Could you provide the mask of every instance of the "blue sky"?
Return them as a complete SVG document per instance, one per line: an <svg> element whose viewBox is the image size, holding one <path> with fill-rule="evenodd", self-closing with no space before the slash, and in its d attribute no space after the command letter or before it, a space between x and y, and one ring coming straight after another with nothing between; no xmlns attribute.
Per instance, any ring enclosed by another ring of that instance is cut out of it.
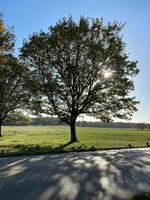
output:
<svg viewBox="0 0 150 200"><path fill-rule="evenodd" d="M137 98L141 102L138 107L138 111L133 116L132 121L137 122L150 122L150 65L149 61L150 55L150 0L11 0L0 0L0 10L4 15L4 20L6 25L10 26L14 26L14 31L16 35L16 53L18 53L18 49L21 47L23 39L27 38L31 34L38 31L42 30L46 31L48 26L53 25L60 19L71 14L75 20L78 20L81 15L87 16L91 18L96 17L103 17L105 22L116 20L127 24L126 25L123 34L124 41L127 43L127 50L130 54L130 58L134 60L138 60L139 64L140 73L136 79L135 77L135 86L136 86L134 94Z"/></svg>

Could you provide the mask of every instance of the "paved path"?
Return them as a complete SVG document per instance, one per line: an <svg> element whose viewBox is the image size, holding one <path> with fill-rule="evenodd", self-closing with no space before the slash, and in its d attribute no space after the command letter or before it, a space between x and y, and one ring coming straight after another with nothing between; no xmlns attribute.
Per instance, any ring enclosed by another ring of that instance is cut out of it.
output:
<svg viewBox="0 0 150 200"><path fill-rule="evenodd" d="M119 150L76 153L53 155L31 156L27 157L27 156L7 158L0 158L0 200L98 200L116 200L123 199L137 192L145 190L150 191L150 148L145 149Z"/></svg>

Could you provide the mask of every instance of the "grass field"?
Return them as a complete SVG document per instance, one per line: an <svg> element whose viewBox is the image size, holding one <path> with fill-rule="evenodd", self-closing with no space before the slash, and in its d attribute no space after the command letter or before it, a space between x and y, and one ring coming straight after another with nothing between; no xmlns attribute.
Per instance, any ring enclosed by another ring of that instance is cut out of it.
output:
<svg viewBox="0 0 150 200"><path fill-rule="evenodd" d="M56 152L72 151L91 150L100 149L123 148L128 148L129 144L133 147L145 147L147 142L150 143L150 131L144 130L146 131L141 131L134 129L109 129L95 128L77 127L77 134L79 142L72 144L68 144L70 138L69 127L65 126L30 126L26 127L2 127L3 136L0 140L0 152L4 150L4 154L10 155L25 154L51 153Z"/></svg>

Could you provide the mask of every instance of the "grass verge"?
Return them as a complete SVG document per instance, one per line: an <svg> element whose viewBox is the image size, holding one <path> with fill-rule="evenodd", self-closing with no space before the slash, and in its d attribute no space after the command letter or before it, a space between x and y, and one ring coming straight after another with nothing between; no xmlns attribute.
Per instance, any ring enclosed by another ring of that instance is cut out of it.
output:
<svg viewBox="0 0 150 200"><path fill-rule="evenodd" d="M77 134L79 142L72 144L69 143L70 137L69 128L66 126L39 126L17 127L3 127L2 132L3 130L3 136L0 140L0 148L1 156L24 155L42 154L49 153L56 153L78 151L89 151L93 150L116 149L137 147L145 147L149 146L150 140L150 131L141 131L134 129L114 129L90 128L86 128L77 127Z"/></svg>

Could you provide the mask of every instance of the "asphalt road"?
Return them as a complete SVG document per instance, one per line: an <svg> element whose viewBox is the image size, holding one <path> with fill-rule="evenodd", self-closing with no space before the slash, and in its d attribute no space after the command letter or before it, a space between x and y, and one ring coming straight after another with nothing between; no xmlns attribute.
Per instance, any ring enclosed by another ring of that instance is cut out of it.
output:
<svg viewBox="0 0 150 200"><path fill-rule="evenodd" d="M76 153L62 154L52 155L30 156L0 158L0 200L98 200L121 200L141 191L150 191L150 148L145 149L119 150Z"/></svg>

